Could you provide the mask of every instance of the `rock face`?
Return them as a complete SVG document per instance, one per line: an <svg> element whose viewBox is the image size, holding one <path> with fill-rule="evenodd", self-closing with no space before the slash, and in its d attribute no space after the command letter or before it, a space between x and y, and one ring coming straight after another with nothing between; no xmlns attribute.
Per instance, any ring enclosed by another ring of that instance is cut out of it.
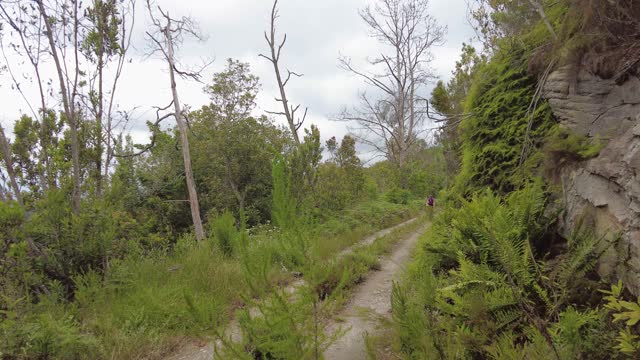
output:
<svg viewBox="0 0 640 360"><path fill-rule="evenodd" d="M596 158L559 169L557 174L564 198L564 211L560 220L560 231L566 236L576 229L583 220L593 225L597 233L608 241L606 251L600 260L598 270L601 276L611 281L619 279L636 295L640 297L640 79L636 76L631 76L622 83L600 78L583 70L579 74L577 80L571 81L569 68L561 68L550 75L544 89L544 96L548 99L555 116L562 125L579 134L602 139L607 145Z"/></svg>

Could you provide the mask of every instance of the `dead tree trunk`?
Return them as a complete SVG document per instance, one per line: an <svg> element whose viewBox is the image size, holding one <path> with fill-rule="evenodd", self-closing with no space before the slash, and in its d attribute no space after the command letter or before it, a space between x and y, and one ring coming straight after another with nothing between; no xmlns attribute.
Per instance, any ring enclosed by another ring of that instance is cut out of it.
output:
<svg viewBox="0 0 640 360"><path fill-rule="evenodd" d="M176 121L179 128L186 179L189 197L189 201L197 240L200 241L205 238L204 231L200 215L198 197L195 182L193 176L188 136L188 129L182 113L175 81L175 66L173 50L173 45L171 32L171 19L167 17L167 25L164 30L167 50L167 59L169 67L170 80L175 114Z"/></svg>
<svg viewBox="0 0 640 360"><path fill-rule="evenodd" d="M273 66L280 94L280 98L275 99L283 105L283 112L269 112L267 113L278 115L284 115L286 118L293 137L297 145L301 145L298 131L302 126L306 118L307 112L306 107L302 119L296 119L295 115L296 111L300 108L300 104L295 106L289 104L286 93L285 88L291 78L292 75L299 77L303 76L287 69L287 77L283 80L282 74L279 63L281 52L287 38L285 33L281 43L277 45L275 40L276 36L275 22L278 16L277 7L278 0L275 0L272 8L270 25L270 29L269 33L265 32L264 36L269 47L270 51L270 55L259 54L259 56L264 58L271 62Z"/></svg>
<svg viewBox="0 0 640 360"><path fill-rule="evenodd" d="M181 41L185 33L200 39L200 36L195 29L195 25L189 18L173 19L159 7L156 8L164 20L161 20L155 16L152 6L151 0L147 0L147 6L153 25L155 28L153 33L145 32L154 45L154 52L158 52L162 54L167 62L169 69L170 82L174 109L174 113L170 114L158 119L158 124L162 119L172 115L175 117L179 130L182 149L186 182L188 193L191 212L196 238L199 241L204 240L205 235L200 214L198 197L192 169L188 136L188 129L185 117L180 103L176 85L176 73L180 76L196 79L200 77L199 73L190 73L179 70L176 65L174 47L176 43Z"/></svg>

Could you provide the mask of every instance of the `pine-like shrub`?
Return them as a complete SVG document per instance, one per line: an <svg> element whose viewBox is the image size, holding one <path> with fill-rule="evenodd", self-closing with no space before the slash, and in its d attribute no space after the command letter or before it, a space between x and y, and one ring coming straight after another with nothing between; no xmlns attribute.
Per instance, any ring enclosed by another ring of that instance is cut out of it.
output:
<svg viewBox="0 0 640 360"><path fill-rule="evenodd" d="M213 234L218 245L219 250L226 256L229 257L233 255L236 244L235 244L239 235L238 231L235 225L235 220L233 216L230 212L226 211L214 220L212 226Z"/></svg>

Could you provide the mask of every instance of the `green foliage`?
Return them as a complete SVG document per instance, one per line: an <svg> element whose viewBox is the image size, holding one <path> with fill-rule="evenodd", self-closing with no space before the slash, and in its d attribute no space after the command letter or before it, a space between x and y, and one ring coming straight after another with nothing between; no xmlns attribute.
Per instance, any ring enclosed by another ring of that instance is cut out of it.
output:
<svg viewBox="0 0 640 360"><path fill-rule="evenodd" d="M409 200L411 197L411 192L407 190L398 188L394 188L385 194L385 199L390 202L396 204L401 204L405 205L408 204Z"/></svg>
<svg viewBox="0 0 640 360"><path fill-rule="evenodd" d="M226 69L214 75L212 83L205 88L212 102L193 113L192 126L194 136L190 139L193 167L198 189L202 199L201 208L204 213L215 213L225 210L231 210L237 217L243 211L249 224L254 225L264 222L270 218L272 178L271 173L271 164L278 154L283 154L290 141L284 131L276 126L264 116L254 117L250 115L255 106L255 98L259 89L258 77L251 74L249 65L229 58Z"/></svg>
<svg viewBox="0 0 640 360"><path fill-rule="evenodd" d="M239 323L242 334L242 340L235 343L229 335L219 332L217 336L224 346L217 350L216 357L239 359L263 358L284 359L320 359L324 350L342 333L341 329L328 332L326 318L337 306L344 303L347 290L359 282L366 273L378 266L378 255L388 251L394 243L416 229L423 222L417 221L411 224L375 240L372 244L357 247L351 252L342 256L326 258L321 250L327 245L322 237L313 238L308 235L314 233L302 228L294 228L278 235L288 244L297 242L298 248L281 248L275 253L265 256L261 253L244 252L242 258L246 280L251 290L243 296L246 307L238 312ZM294 268L304 275L304 281L295 281L287 287L278 286L270 280L269 273L273 265L273 261L281 259L283 253L296 254L299 261Z"/></svg>
<svg viewBox="0 0 640 360"><path fill-rule="evenodd" d="M446 85L440 80L431 93L431 104L436 111L444 120L442 128L436 136L439 144L442 147L446 165L446 172L447 178L453 178L459 169L461 153L461 133L459 124L467 115L464 107L466 99L472 87L474 77L487 61L486 56L478 54L473 46L463 43L460 60L456 61L456 66L452 73L452 78Z"/></svg>
<svg viewBox="0 0 640 360"><path fill-rule="evenodd" d="M36 307L23 298L18 299L4 305L0 313L0 352L3 359L22 358L93 359L101 356L101 350L95 338L82 332L79 325L77 309L63 304L63 289L59 283L52 283L50 294L41 297Z"/></svg>
<svg viewBox="0 0 640 360"><path fill-rule="evenodd" d="M120 45L120 27L122 23L122 16L119 12L116 0L98 0L93 2L93 7L86 8L86 14L87 18L90 22L90 27L82 43L82 49L89 60L99 62L97 66L103 66L111 57L125 51Z"/></svg>
<svg viewBox="0 0 640 360"><path fill-rule="evenodd" d="M591 309L590 299L579 295L582 287L575 282L583 278L594 269L599 239L585 232L577 234L568 241L566 251L549 258L543 241L550 221L543 216L547 198L541 184L533 183L503 199L489 191L473 196L471 200L462 200L461 207L444 209L421 242L420 249L404 283L395 286L392 300L398 339L402 352L416 358L465 358L472 357L504 359L545 358L572 359L587 356L594 359L609 359L612 343L607 341L613 330L605 324L603 311Z"/></svg>
<svg viewBox="0 0 640 360"><path fill-rule="evenodd" d="M97 273L89 273L76 277L76 300L83 326L106 349L109 356L120 358L161 357L175 336L204 333L227 321L231 304L238 299L238 291L245 289L241 267L236 260L227 258L217 248L217 244L209 241L196 243L192 237L185 237L179 241L175 252L168 256L158 253L143 257L135 256L113 263L109 274L102 280Z"/></svg>
<svg viewBox="0 0 640 360"><path fill-rule="evenodd" d="M305 129L305 135L302 144L294 148L292 152L287 156L288 170L288 174L290 181L290 191L299 204L304 206L310 199L316 187L318 174L318 167L322 158L322 149L319 130L316 126L312 125L310 129Z"/></svg>
<svg viewBox="0 0 640 360"><path fill-rule="evenodd" d="M272 259L258 254L245 253L242 257L245 279L251 290L242 296L246 306L239 314L239 323L242 333L242 341L238 344L221 334L218 336L226 346L222 349L215 349L219 358L267 358L286 359L290 358L311 359L319 359L326 344L330 339L325 333L325 326L322 322L323 315L327 310L327 304L321 302L311 284L315 283L320 268L315 266L316 260L310 239L302 239L305 233L291 229L293 237L287 237L288 240L298 239L301 246L297 249L302 255L298 267L305 275L305 283L295 288L296 296L292 297L286 289L274 287L268 275Z"/></svg>
<svg viewBox="0 0 640 360"><path fill-rule="evenodd" d="M409 192L409 198L423 199L430 194L436 194L447 185L446 160L443 146L428 146L422 142L415 145L413 150L409 153L404 166L400 168L389 161L380 161L365 169L365 176L375 183L376 187L380 193L384 194L402 189Z"/></svg>
<svg viewBox="0 0 640 360"><path fill-rule="evenodd" d="M229 257L233 255L237 246L238 238L238 231L235 225L235 220L233 216L230 212L227 211L212 221L212 231L219 249L223 255Z"/></svg>
<svg viewBox="0 0 640 360"><path fill-rule="evenodd" d="M348 205L369 196L365 191L365 177L364 170L359 159L356 154L355 147L355 139L349 136L345 136L342 141L340 146L338 147L334 136L326 142L329 151L332 157L330 160L319 165L317 171L317 179L313 193L310 197L315 211L314 216L322 216L322 213L328 211L338 211L343 209Z"/></svg>
<svg viewBox="0 0 640 360"><path fill-rule="evenodd" d="M225 70L214 75L212 82L203 89L209 95L211 102L210 106L205 106L203 109L224 118L227 121L238 121L249 117L251 111L255 106L255 100L260 86L258 76L251 74L249 64L245 63L229 58Z"/></svg>
<svg viewBox="0 0 640 360"><path fill-rule="evenodd" d="M290 187L290 181L285 172L286 163L283 157L279 156L274 159L272 167L273 190L272 195L273 200L272 213L272 219L274 224L286 230L293 226L293 222L296 216L296 200L291 196Z"/></svg>
<svg viewBox="0 0 640 360"><path fill-rule="evenodd" d="M553 164L554 168L568 163L586 160L597 156L604 146L604 143L598 139L591 139L585 136L576 134L563 127L556 125L549 133L544 145L543 150L547 156L548 161Z"/></svg>
<svg viewBox="0 0 640 360"><path fill-rule="evenodd" d="M637 332L637 325L640 321L640 296L636 302L630 301L623 301L622 296L623 286L620 280L617 285L612 285L610 290L601 290L601 292L607 295L604 299L607 303L603 306L613 315L613 323L623 323L616 338L617 344L614 348L631 358L637 358L640 354L640 333Z"/></svg>
<svg viewBox="0 0 640 360"><path fill-rule="evenodd" d="M469 194L478 189L488 187L501 193L507 193L521 186L538 164L539 159L531 155L539 146L553 125L552 113L547 102L541 100L537 107L530 106L533 101L536 83L535 78L527 73L527 60L525 51L514 45L503 49L492 58L490 62L477 71L474 84L467 99L466 110L473 115L463 121L463 152L461 172L456 179L454 191L461 194ZM529 161L523 164L523 148L525 144L529 149Z"/></svg>

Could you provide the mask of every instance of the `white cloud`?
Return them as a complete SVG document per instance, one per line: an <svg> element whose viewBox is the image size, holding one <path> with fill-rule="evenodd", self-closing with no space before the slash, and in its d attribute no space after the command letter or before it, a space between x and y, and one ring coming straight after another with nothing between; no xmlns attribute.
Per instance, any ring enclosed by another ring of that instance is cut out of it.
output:
<svg viewBox="0 0 640 360"><path fill-rule="evenodd" d="M339 113L342 107L352 105L363 85L360 80L338 68L337 58L341 54L350 56L356 63L363 64L367 56L375 56L378 45L367 36L366 29L356 12L372 0L280 0L280 17L278 21L279 34L288 33L288 38L282 54L283 65L306 76L290 80L289 96L292 101L309 107L308 120L319 125L323 139L333 136L340 137L347 133L346 124L329 121L329 116ZM279 105L274 99L277 90L271 65L257 54L267 50L262 33L268 25L272 2L268 0L160 0L159 4L175 16L190 15L198 22L203 33L209 35L205 43L186 42L179 53L183 64L198 65L204 59L215 57L216 61L203 78L206 82L213 73L222 69L228 57L237 58L250 63L254 73L260 77L263 88L257 102L260 110L277 110ZM149 22L142 2L138 2L135 42L136 50L130 54L132 62L126 65L118 92L117 100L122 110L136 109L130 127L136 140L145 141L145 120L152 120L155 115L150 107L169 104L170 92L165 63L156 58L144 58L144 31ZM466 0L431 0L432 13L441 24L448 26L447 45L434 49L433 68L440 77L447 80L458 56L461 43L470 39L473 33L466 21ZM10 79L6 75L0 75L0 121L6 128L28 108L15 91L11 90ZM203 85L196 82L178 81L178 88L182 102L196 108L208 102L208 98L202 91ZM36 87L22 84L28 98L37 99ZM29 68L19 64L14 57L11 66L19 72L29 72ZM52 67L47 75L53 77Z"/></svg>

